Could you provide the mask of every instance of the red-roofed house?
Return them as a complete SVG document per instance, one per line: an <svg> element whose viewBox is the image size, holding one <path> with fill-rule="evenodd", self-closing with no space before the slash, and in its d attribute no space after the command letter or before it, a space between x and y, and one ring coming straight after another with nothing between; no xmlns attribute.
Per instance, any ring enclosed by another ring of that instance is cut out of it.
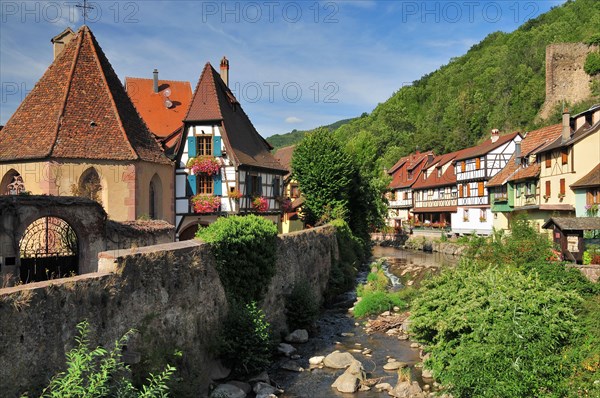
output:
<svg viewBox="0 0 600 398"><path fill-rule="evenodd" d="M406 222L412 219L413 215L411 209L414 207L412 186L418 179L421 174L421 171L431 163L434 157L432 152L419 153L418 152L401 158L387 173L393 178L389 185L390 193L388 198L389 202L388 209L388 217L387 224L394 227L401 227Z"/></svg>
<svg viewBox="0 0 600 398"><path fill-rule="evenodd" d="M172 222L174 217L172 200L164 199L172 197L173 166L136 111L119 79L89 28L83 25L72 38L72 31L67 30L52 40L55 45L55 59L0 132L0 194L9 194L8 186L18 180L19 191L25 190L35 194L68 196L77 195L97 198L111 218L118 221L133 220L144 215Z"/></svg>
<svg viewBox="0 0 600 398"><path fill-rule="evenodd" d="M224 56L221 62L221 76L208 62L204 68L197 85L188 111L184 119L183 134L177 149L177 166L175 183L176 231L180 240L192 238L198 226L213 223L220 215L256 213L278 224L281 213L279 199L282 195L283 176L289 172L278 162L270 151L272 147L259 134L227 85L228 79L229 62Z"/></svg>
<svg viewBox="0 0 600 398"><path fill-rule="evenodd" d="M192 98L192 91L190 83L185 81L163 80L158 80L158 72L155 68L153 79L148 79L128 77L125 80L125 88L136 109L150 130L163 146L167 154L172 156L181 136L181 128Z"/></svg>
<svg viewBox="0 0 600 398"><path fill-rule="evenodd" d="M482 235L489 235L492 231L492 215L486 183L503 169L515 151L516 143L521 141L521 135L515 132L501 137L498 130L494 129L490 138L476 146L465 149L454 160L458 194L457 207L457 212L452 214L452 232L458 234L465 234L474 233Z"/></svg>
<svg viewBox="0 0 600 398"><path fill-rule="evenodd" d="M304 199L300 194L298 182L292 178L291 167L291 163L295 145L281 148L274 153L276 160L289 172L284 176L283 185L283 197L289 205L288 210L284 209L280 232L283 233L287 233L304 229L304 224L299 215Z"/></svg>

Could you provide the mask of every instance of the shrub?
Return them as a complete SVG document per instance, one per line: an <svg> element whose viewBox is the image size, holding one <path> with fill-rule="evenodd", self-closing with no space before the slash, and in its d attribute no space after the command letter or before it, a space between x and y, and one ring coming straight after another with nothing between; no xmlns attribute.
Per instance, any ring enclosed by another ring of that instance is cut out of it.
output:
<svg viewBox="0 0 600 398"><path fill-rule="evenodd" d="M593 76L599 73L600 73L600 53L598 52L592 52L587 55L584 65L584 70L588 75Z"/></svg>
<svg viewBox="0 0 600 398"><path fill-rule="evenodd" d="M286 315L288 326L292 331L296 329L308 329L314 324L319 314L319 304L309 284L305 281L295 284L291 293L286 298Z"/></svg>
<svg viewBox="0 0 600 398"><path fill-rule="evenodd" d="M238 302L231 302L228 315L223 327L223 332L219 346L220 355L227 365L231 366L233 374L237 376L243 376L255 374L265 369L269 366L272 355L273 343L270 325L266 320L264 313L254 301L244 305Z"/></svg>
<svg viewBox="0 0 600 398"><path fill-rule="evenodd" d="M572 339L577 325L575 311L582 299L574 292L569 292L547 284L534 273L525 274L508 267L501 269L494 267L483 268L463 263L454 270L445 271L438 277L426 282L419 297L414 300L411 316L411 329L417 339L427 345L432 355L427 364L445 385L451 386L451 391L455 396L502 397L514 397L537 396L559 390L559 385L566 372L561 360L561 348Z"/></svg>
<svg viewBox="0 0 600 398"><path fill-rule="evenodd" d="M218 218L216 222L203 229L199 229L196 236L210 244L216 257L217 267L222 284L228 296L245 303L252 301L259 301L263 298L271 279L275 273L277 227L271 222L261 217L253 215L246 216L235 216Z"/></svg>
<svg viewBox="0 0 600 398"><path fill-rule="evenodd" d="M396 293L392 293L381 291L373 291L371 292L365 292L363 295L362 300L358 302L354 308L354 315L359 318L370 315L378 314L387 310L392 310L395 305L402 308L406 307L406 303L400 299L400 298Z"/></svg>
<svg viewBox="0 0 600 398"><path fill-rule="evenodd" d="M586 251L583 252L583 256L582 261L583 265L587 265L591 264L592 260L592 256L590 252L586 250Z"/></svg>
<svg viewBox="0 0 600 398"><path fill-rule="evenodd" d="M120 339L116 341L112 350L108 351L101 347L91 348L89 340L89 324L86 320L77 325L79 336L75 338L77 345L66 354L67 364L67 371L56 374L51 380L49 386L43 390L42 397L103 397L114 396L126 398L133 397L167 397L169 389L167 383L175 371L174 367L167 365L164 371L158 375L150 375L147 381L150 383L138 389L129 380L129 367L121 362L121 349L133 332L129 331Z"/></svg>

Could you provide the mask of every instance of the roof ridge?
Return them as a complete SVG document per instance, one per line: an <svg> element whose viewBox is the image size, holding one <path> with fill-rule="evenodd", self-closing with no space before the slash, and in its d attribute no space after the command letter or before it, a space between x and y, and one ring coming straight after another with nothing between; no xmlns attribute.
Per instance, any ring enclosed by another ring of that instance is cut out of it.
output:
<svg viewBox="0 0 600 398"><path fill-rule="evenodd" d="M135 149L130 141L124 126L123 121L117 107L112 91L109 86L104 69L98 55L96 46L94 42L95 38L93 34L89 28L85 25L80 29L89 34L87 38L90 42L91 47L93 52L96 63L99 68L101 78L104 83L104 87L108 92L109 98L111 102L112 108L126 143L132 152L137 161L141 158L139 154Z"/></svg>
<svg viewBox="0 0 600 398"><path fill-rule="evenodd" d="M166 81L175 82L186 83L190 85L191 87L191 83L188 81L184 80L166 79L159 79L159 81ZM126 76L125 79L147 80L153 80L153 78L144 78L140 77Z"/></svg>

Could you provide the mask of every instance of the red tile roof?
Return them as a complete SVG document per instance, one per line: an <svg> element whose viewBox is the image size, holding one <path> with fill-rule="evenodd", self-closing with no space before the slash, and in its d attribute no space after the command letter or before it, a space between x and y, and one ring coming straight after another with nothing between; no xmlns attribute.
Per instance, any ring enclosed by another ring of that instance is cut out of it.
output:
<svg viewBox="0 0 600 398"><path fill-rule="evenodd" d="M587 174L569 187L573 188L582 188L600 186L600 164L598 164Z"/></svg>
<svg viewBox="0 0 600 398"><path fill-rule="evenodd" d="M283 177L287 179L291 173L291 164L292 156L296 146L292 145L279 149L275 152L274 156L281 165L288 170L288 174Z"/></svg>
<svg viewBox="0 0 600 398"><path fill-rule="evenodd" d="M231 91L225 84L218 73L208 62L203 70L194 93L189 110L184 120L188 124L195 122L212 122L221 126L221 132L224 142L233 161L237 166L244 165L281 171L287 171L275 158L270 151L272 147L257 131Z"/></svg>
<svg viewBox="0 0 600 398"><path fill-rule="evenodd" d="M516 164L515 160L516 156L514 154L509 160L506 166L497 174L488 181L486 187L502 186L508 181L523 180L521 179L532 178L538 176L540 171L538 163L524 167ZM521 142L521 155L523 158L528 156L535 151L544 146L552 142L561 135L562 129L562 124L556 124L536 130L527 133Z"/></svg>
<svg viewBox="0 0 600 398"><path fill-rule="evenodd" d="M12 116L0 133L0 162L27 159L67 158L114 160L141 160L170 164L168 160L136 111L117 76L89 28L84 25L43 75Z"/></svg>
<svg viewBox="0 0 600 398"><path fill-rule="evenodd" d="M514 131L513 133L502 136L499 137L496 142L492 142L491 138L489 138L481 144L465 149L463 153L455 159L456 161L468 159L480 156L486 154L491 151L512 140L520 133Z"/></svg>
<svg viewBox="0 0 600 398"><path fill-rule="evenodd" d="M411 187L419 179L421 171L424 167L429 165L428 161L429 155L433 156L433 154L430 150L429 152L412 154L402 158L400 160L388 173L392 175L392 181L389 186L392 189ZM411 171L412 175L410 179L408 177L408 171Z"/></svg>
<svg viewBox="0 0 600 398"><path fill-rule="evenodd" d="M452 185L456 185L456 177L454 165L452 162L454 158L460 155L463 150L438 156L427 166L436 165L436 169L424 180L421 176L413 186L413 189L426 189L436 187ZM444 173L440 176L438 176L437 167L441 167L449 163L450 163Z"/></svg>
<svg viewBox="0 0 600 398"><path fill-rule="evenodd" d="M166 147L172 147L180 136L177 135L171 136L173 132L181 128L185 116L191 103L192 93L190 82L167 80L158 80L159 93L154 93L153 79L149 79L130 77L126 77L125 82L125 87L128 94L136 109L150 130L155 136L163 138L169 137L165 142ZM169 108L165 104L166 97L165 92L168 88L170 91L168 98L172 104Z"/></svg>

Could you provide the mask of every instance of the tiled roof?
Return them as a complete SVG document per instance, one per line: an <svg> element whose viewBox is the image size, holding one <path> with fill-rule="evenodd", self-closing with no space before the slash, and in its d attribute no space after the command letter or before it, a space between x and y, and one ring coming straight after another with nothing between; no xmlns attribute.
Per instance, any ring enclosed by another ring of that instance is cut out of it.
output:
<svg viewBox="0 0 600 398"><path fill-rule="evenodd" d="M524 167L515 163L516 156L513 154L504 168L487 182L486 187L502 186L508 181L512 181L535 177L539 175L540 169L539 164L534 164ZM521 142L521 156L525 158L535 151L553 141L561 135L562 128L562 124L556 124L536 130L527 133Z"/></svg>
<svg viewBox="0 0 600 398"><path fill-rule="evenodd" d="M561 136L557 137L554 141L547 145L536 151L536 153L540 153L549 151L553 150L574 144L584 138L600 130L600 120L591 126L587 123L583 125L577 130L571 133L570 138L563 143Z"/></svg>
<svg viewBox="0 0 600 398"><path fill-rule="evenodd" d="M295 149L295 145L287 146L288 147L281 148L275 152L274 157L284 168L288 170L288 173L283 177L287 179L291 173L291 162L293 153Z"/></svg>
<svg viewBox="0 0 600 398"><path fill-rule="evenodd" d="M569 187L573 188L582 188L600 186L600 164L598 164L587 174Z"/></svg>
<svg viewBox="0 0 600 398"><path fill-rule="evenodd" d="M203 70L194 93L190 107L184 121L188 124L195 122L213 122L221 125L221 133L229 154L236 165L244 165L281 171L287 171L275 158L270 152L272 148L268 142L261 137L231 91L225 84L218 73L208 62Z"/></svg>
<svg viewBox="0 0 600 398"><path fill-rule="evenodd" d="M562 230L566 231L575 230L593 230L600 229L600 217L551 217L542 227L546 229L552 228L553 224L557 226Z"/></svg>
<svg viewBox="0 0 600 398"><path fill-rule="evenodd" d="M0 162L27 159L65 158L113 160L140 160L170 164L168 160L136 111L117 76L89 28L84 25L46 71L9 120L0 134Z"/></svg>
<svg viewBox="0 0 600 398"><path fill-rule="evenodd" d="M138 112L152 133L156 136L162 138L172 137L165 140L165 146L169 148L175 144L179 136L171 134L181 127L191 102L192 94L190 82L167 80L158 80L159 93L154 93L154 84L153 79L149 79L130 77L126 77L125 82L126 91ZM164 94L167 89L171 90L168 99L172 105L168 108L165 104L167 98Z"/></svg>
<svg viewBox="0 0 600 398"><path fill-rule="evenodd" d="M408 155L407 157L400 159L406 159L401 163L400 167L395 168L393 172L389 170L388 174L392 174L392 181L389 186L392 189L411 187L419 179L422 169L427 165L429 165L428 158L434 154L430 151L428 152L420 153ZM409 169L412 173L412 177L408 179L408 173Z"/></svg>
<svg viewBox="0 0 600 398"><path fill-rule="evenodd" d="M456 161L468 159L480 156L486 154L491 151L512 140L520 133L514 131L513 133L499 137L496 142L492 142L491 138L489 138L481 144L465 149L464 153L463 153L455 159Z"/></svg>
<svg viewBox="0 0 600 398"><path fill-rule="evenodd" d="M457 151L438 156L427 166L436 165L436 168L441 167L448 163L450 163L444 173L439 177L436 169L424 180L421 175L416 183L415 181L412 189L424 189L452 185L456 185L456 177L454 165L452 162L455 157L459 156L462 151Z"/></svg>
<svg viewBox="0 0 600 398"><path fill-rule="evenodd" d="M457 206L439 206L435 207L431 206L433 207L416 207L412 209L413 214L414 213L429 213L448 212L456 212L457 210Z"/></svg>

